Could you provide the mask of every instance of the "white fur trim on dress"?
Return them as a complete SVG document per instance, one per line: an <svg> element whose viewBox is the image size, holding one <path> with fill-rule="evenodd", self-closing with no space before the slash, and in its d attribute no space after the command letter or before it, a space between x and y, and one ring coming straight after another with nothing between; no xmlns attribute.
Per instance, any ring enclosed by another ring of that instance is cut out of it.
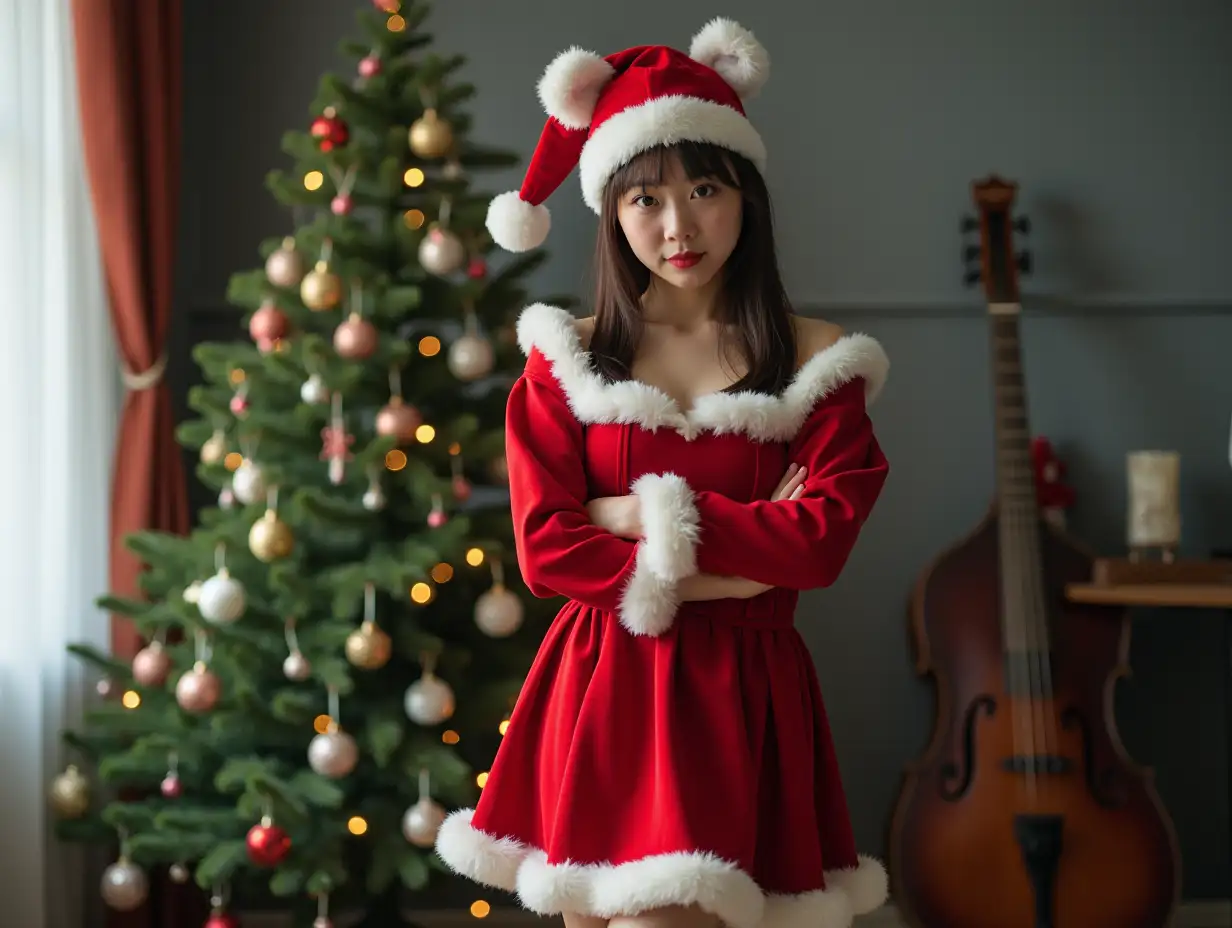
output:
<svg viewBox="0 0 1232 928"><path fill-rule="evenodd" d="M589 127L600 92L616 73L614 67L596 53L574 46L558 54L545 70L537 85L538 95L546 113L569 129L585 129Z"/></svg>
<svg viewBox="0 0 1232 928"><path fill-rule="evenodd" d="M438 832L436 853L453 871L482 884L516 894L524 907L540 915L553 916L568 912L605 918L633 914L670 905L695 905L719 917L729 928L848 928L856 914L865 914L885 903L887 882L883 866L873 858L861 856L855 869L824 872L825 889L790 896L764 893L752 877L731 863L704 852L681 852L657 855L621 864L549 864L543 850L478 831L472 826L473 809L462 809L449 814ZM867 889L881 887L881 896L874 897Z"/></svg>
<svg viewBox="0 0 1232 928"><path fill-rule="evenodd" d="M871 405L876 400L888 376L889 360L878 341L859 332L840 337L834 344L816 353L799 369L789 385L778 396L756 391L718 392L702 395L690 410L685 411L664 391L636 380L607 383L591 368L589 352L583 349L572 314L563 309L545 304L534 304L523 309L517 324L519 346L527 357L536 347L547 359L577 420L589 424L633 423L652 431L662 428L672 429L690 441L707 432L718 434L740 433L758 442L789 442L797 433L817 403L841 385L857 377L864 378L866 402Z"/></svg>
<svg viewBox="0 0 1232 928"><path fill-rule="evenodd" d="M717 17L709 22L693 37L689 52L689 57L715 70L743 100L753 99L769 79L770 61L768 52L749 30L729 18Z"/></svg>
<svg viewBox="0 0 1232 928"><path fill-rule="evenodd" d="M510 252L524 252L538 247L545 242L550 230L550 213L545 205L529 203L521 198L519 191L509 191L496 196L490 201L486 218L486 227L497 245Z"/></svg>
<svg viewBox="0 0 1232 928"><path fill-rule="evenodd" d="M637 154L659 145L668 145L683 141L708 142L719 145L747 157L761 171L765 171L767 152L761 136L746 117L734 108L707 100L679 95L672 95L652 99L614 114L595 129L583 147L578 166L583 199L596 214L600 214L604 188L614 171Z"/></svg>
<svg viewBox="0 0 1232 928"><path fill-rule="evenodd" d="M649 550L644 542L639 542L636 549L634 570L622 592L618 610L620 624L633 635L660 636L671 627L679 604L676 581L664 579L651 568L649 562Z"/></svg>

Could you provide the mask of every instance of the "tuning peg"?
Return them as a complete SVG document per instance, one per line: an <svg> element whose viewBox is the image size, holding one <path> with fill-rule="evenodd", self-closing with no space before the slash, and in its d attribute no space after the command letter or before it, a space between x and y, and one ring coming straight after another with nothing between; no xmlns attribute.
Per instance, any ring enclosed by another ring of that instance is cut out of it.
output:
<svg viewBox="0 0 1232 928"><path fill-rule="evenodd" d="M1027 251L1023 251L1016 256L1016 263L1019 270L1024 274L1030 274L1033 267L1033 261L1031 252Z"/></svg>
<svg viewBox="0 0 1232 928"><path fill-rule="evenodd" d="M970 216L964 216L961 221L961 232L966 233L977 231L979 227L977 218Z"/></svg>
<svg viewBox="0 0 1232 928"><path fill-rule="evenodd" d="M1025 216L1021 216L1014 220L1013 227L1016 231L1024 235L1028 234L1031 229L1031 224L1029 218Z"/></svg>
<svg viewBox="0 0 1232 928"><path fill-rule="evenodd" d="M978 283L981 278L981 272L978 270L969 270L964 275L963 281L965 286L972 286Z"/></svg>

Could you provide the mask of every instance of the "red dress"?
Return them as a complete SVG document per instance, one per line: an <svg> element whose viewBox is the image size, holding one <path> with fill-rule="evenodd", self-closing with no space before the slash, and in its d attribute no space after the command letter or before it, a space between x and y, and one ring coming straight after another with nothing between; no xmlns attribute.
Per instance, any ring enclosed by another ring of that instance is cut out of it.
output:
<svg viewBox="0 0 1232 928"><path fill-rule="evenodd" d="M569 313L540 303L524 310L518 324L519 343L528 360L508 399L506 452L520 568L534 596L568 598L541 645L476 808L454 811L439 830L436 851L451 868L483 884L515 892L525 907L540 914L576 913L610 917L672 904L697 904L734 928L840 928L885 901L888 880L880 862L857 853L814 664L793 622L799 591L824 587L836 580L887 477L887 465L865 410L887 377L888 362L878 343L864 335L848 335L807 361L781 395L717 393L703 396L685 413L666 393L638 381L606 385L591 368ZM743 576L775 587L753 599L678 602L677 581L695 572ZM641 498L642 540L621 539L591 522L584 507L590 498L633 493ZM808 466L806 493L797 501L768 501L790 461Z"/></svg>

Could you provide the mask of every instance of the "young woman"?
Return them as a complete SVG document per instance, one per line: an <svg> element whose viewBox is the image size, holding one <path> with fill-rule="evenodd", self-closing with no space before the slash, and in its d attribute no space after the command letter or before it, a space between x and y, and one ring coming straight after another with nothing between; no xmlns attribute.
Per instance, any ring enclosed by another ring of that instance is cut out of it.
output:
<svg viewBox="0 0 1232 928"><path fill-rule="evenodd" d="M595 315L582 320L548 305L529 306L520 316L517 335L528 360L508 399L506 448L520 571L533 595L568 598L540 647L477 807L453 812L438 833L437 852L453 869L481 883L511 891L533 912L563 915L568 928L840 928L884 902L887 880L880 862L857 853L815 669L793 619L799 591L827 586L837 578L886 480L887 465L865 410L885 382L889 362L875 340L793 314L777 269L762 143L741 105L766 78L767 54L746 29L719 18L697 33L688 52L646 45L603 57L572 48L552 62L538 88L549 118L521 189L493 200L487 226L501 247L519 252L544 242L549 225L543 201L577 165L585 200L599 216Z"/></svg>

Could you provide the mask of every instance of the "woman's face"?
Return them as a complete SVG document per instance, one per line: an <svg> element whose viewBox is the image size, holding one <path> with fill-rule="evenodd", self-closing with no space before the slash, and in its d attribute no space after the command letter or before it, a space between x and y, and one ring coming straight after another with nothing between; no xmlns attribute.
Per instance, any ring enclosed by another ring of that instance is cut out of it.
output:
<svg viewBox="0 0 1232 928"><path fill-rule="evenodd" d="M712 178L688 178L676 156L666 159L661 183L632 188L622 195L618 210L618 220L634 254L655 275L673 286L690 289L703 287L710 283L723 266L736 246L741 229L743 204L740 191Z"/></svg>

